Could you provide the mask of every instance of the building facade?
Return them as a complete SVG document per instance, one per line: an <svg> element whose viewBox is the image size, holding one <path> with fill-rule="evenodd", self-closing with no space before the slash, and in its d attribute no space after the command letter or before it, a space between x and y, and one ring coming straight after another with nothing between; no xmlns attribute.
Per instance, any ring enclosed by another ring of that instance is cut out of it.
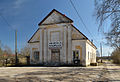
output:
<svg viewBox="0 0 120 82"><path fill-rule="evenodd" d="M30 53L30 63L33 64L53 65L73 65L77 63L77 64L86 66L89 65L91 64L89 63L96 63L96 48L94 44L82 33L74 26L73 25L73 21L69 18L63 14L58 11L54 9L38 24L39 26L38 30L37 30L28 42L29 43L31 52Z"/></svg>

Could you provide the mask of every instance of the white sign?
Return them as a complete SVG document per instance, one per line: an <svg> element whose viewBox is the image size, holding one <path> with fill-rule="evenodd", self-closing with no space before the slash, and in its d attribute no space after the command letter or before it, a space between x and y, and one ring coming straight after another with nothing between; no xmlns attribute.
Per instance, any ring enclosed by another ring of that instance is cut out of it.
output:
<svg viewBox="0 0 120 82"><path fill-rule="evenodd" d="M48 42L50 43L48 45L50 49L52 49L55 48L53 49L58 48L62 48L62 42L60 41L56 41L52 42Z"/></svg>

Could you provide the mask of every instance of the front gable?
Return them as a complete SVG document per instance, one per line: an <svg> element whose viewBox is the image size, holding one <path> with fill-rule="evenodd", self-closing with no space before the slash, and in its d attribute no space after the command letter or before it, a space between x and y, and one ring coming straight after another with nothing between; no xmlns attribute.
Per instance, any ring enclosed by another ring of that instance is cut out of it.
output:
<svg viewBox="0 0 120 82"><path fill-rule="evenodd" d="M54 9L41 21L38 25L40 26L41 25L48 25L53 24L66 23L72 23L73 21L69 18L63 14L58 11Z"/></svg>
<svg viewBox="0 0 120 82"><path fill-rule="evenodd" d="M69 18L61 13L54 9L38 24L39 26L42 25L49 25L54 24L67 23L72 23L73 21ZM81 33L78 29L71 24L72 28L72 33L71 31L72 35L72 40L77 40L88 39L85 35ZM33 43L41 41L40 40L40 29L39 31L40 27L33 35L31 38L28 42L29 43ZM52 29L54 26L56 25L52 25Z"/></svg>

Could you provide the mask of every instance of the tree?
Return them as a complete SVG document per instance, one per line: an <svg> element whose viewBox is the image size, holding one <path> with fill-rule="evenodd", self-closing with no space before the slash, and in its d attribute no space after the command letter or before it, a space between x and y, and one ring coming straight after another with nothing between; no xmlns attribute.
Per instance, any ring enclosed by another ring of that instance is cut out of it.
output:
<svg viewBox="0 0 120 82"><path fill-rule="evenodd" d="M0 65L2 65L3 54L2 45L1 40L0 42Z"/></svg>
<svg viewBox="0 0 120 82"><path fill-rule="evenodd" d="M24 46L21 50L21 55L28 56L30 56L30 49L29 45Z"/></svg>
<svg viewBox="0 0 120 82"><path fill-rule="evenodd" d="M100 28L101 27L102 27L106 21L110 19L111 21L111 30L107 33L105 34L107 41L107 43L113 47L120 49L120 0L95 0L95 15L97 20L99 24L99 26L98 31Z"/></svg>
<svg viewBox="0 0 120 82"><path fill-rule="evenodd" d="M0 40L0 57L2 54L2 45Z"/></svg>
<svg viewBox="0 0 120 82"><path fill-rule="evenodd" d="M0 62L3 58L3 54L4 52L2 42L0 40Z"/></svg>
<svg viewBox="0 0 120 82"><path fill-rule="evenodd" d="M111 58L112 58L114 63L120 64L120 50L119 49L115 49L112 53Z"/></svg>
<svg viewBox="0 0 120 82"><path fill-rule="evenodd" d="M98 50L96 52L96 61L98 62L100 58L100 54Z"/></svg>
<svg viewBox="0 0 120 82"><path fill-rule="evenodd" d="M100 57L100 54L98 50L96 52L96 56L99 57Z"/></svg>
<svg viewBox="0 0 120 82"><path fill-rule="evenodd" d="M5 47L4 45L4 52L3 50L4 59L7 59L11 57L12 53L12 52L11 48L6 45Z"/></svg>
<svg viewBox="0 0 120 82"><path fill-rule="evenodd" d="M4 66L6 62L6 66L7 66L8 60L8 58L10 62L10 59L12 56L11 57L12 53L11 47L10 49L8 46L4 46L4 47L3 49L2 45L0 41L0 64L2 64Z"/></svg>
<svg viewBox="0 0 120 82"><path fill-rule="evenodd" d="M27 45L22 48L20 53L22 54L20 55L22 60L21 63L26 63L28 66L30 63L30 47L31 46ZM24 59L25 57L25 61L23 61Z"/></svg>
<svg viewBox="0 0 120 82"><path fill-rule="evenodd" d="M11 48L6 45L4 47L4 53L11 55L12 53L12 52Z"/></svg>

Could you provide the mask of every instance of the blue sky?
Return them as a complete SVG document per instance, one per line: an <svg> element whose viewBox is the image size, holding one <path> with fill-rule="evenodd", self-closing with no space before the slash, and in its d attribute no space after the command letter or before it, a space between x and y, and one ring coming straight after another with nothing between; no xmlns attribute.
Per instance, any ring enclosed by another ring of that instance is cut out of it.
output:
<svg viewBox="0 0 120 82"><path fill-rule="evenodd" d="M14 52L14 38L15 38L14 34L14 29L17 29L18 31L18 50L19 50L26 45L28 40L30 39L33 34L37 29L38 28L38 24L52 9L56 9L70 18L74 21L74 26L76 26L81 32L87 36L90 40L93 39L95 45L96 45L99 51L99 45L101 41L106 42L103 38L104 38L102 33L101 35L101 32L98 32L98 25L96 21L94 15L93 17L94 11L94 0L72 0L76 7L83 20L87 27L90 32L91 32L92 36L89 33L83 25L78 17L69 0L0 0L0 13L7 21L11 26L11 27L7 24L5 20L0 16L0 40L2 41L3 45L8 45ZM106 51L102 54L106 55L108 51L111 51L112 49L104 45L104 50ZM107 28L103 30L105 31L108 31L108 27L106 26Z"/></svg>

